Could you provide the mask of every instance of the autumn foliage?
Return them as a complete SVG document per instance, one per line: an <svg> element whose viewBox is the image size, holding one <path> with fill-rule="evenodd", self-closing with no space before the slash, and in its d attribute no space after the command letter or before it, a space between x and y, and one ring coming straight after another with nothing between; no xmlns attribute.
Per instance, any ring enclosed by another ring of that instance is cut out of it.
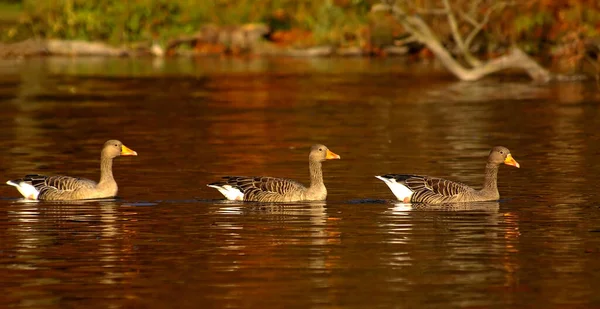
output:
<svg viewBox="0 0 600 309"><path fill-rule="evenodd" d="M325 44L340 47L358 47L366 50L368 54L388 45L411 44L411 51L427 55L406 38L406 32L388 18L373 15L370 8L382 1L374 0L335 0L313 1L279 0L141 0L127 1L47 0L43 1L23 0L23 11L19 24L2 34L5 39L29 37L98 40L118 45L142 41L167 42L175 36L195 33L204 25L237 26L249 23L262 23L268 25L269 33L264 38L278 46L307 47ZM556 61L567 67L578 67L589 55L589 42L600 35L600 0L517 0L510 1L488 0L449 0L457 15L459 30L469 31L481 24L479 31L469 39L469 47L474 54L492 57L502 53L512 45L518 45L529 54ZM443 7L443 0L397 0L395 5L402 6L407 13L421 15L450 50L454 43L445 16L439 12Z"/></svg>

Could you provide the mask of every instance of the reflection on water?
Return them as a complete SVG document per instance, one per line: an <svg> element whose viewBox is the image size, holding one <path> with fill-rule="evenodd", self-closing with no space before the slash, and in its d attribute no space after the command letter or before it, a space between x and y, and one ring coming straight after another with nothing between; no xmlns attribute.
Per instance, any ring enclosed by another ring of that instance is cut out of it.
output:
<svg viewBox="0 0 600 309"><path fill-rule="evenodd" d="M232 308L333 307L356 308L389 307L415 308L490 307L594 307L600 302L594 287L600 279L598 256L600 148L599 93L595 84L536 85L517 78L493 78L477 83L458 83L424 66L411 65L392 59L166 59L160 60L48 58L0 64L0 131L5 151L0 153L0 173L7 180L29 173L64 174L92 179L99 178L99 148L108 138L118 138L140 153L136 160L115 160L114 168L120 199L62 203L23 202L14 188L0 185L0 290L0 307L122 307L228 307ZM486 155L493 145L506 145L522 165L522 169L499 169L500 202L429 206L399 203L373 175L391 171L417 173L452 179L477 187L482 182ZM344 158L335 164L324 164L324 179L329 193L327 202L280 205L223 201L219 193L205 185L224 174L279 176L308 183L307 152L313 143L325 143Z"/></svg>
<svg viewBox="0 0 600 309"><path fill-rule="evenodd" d="M497 213L499 210L500 204L497 202L491 201L493 202L481 202L459 203L450 203L435 205L431 205L419 203L412 203L394 202L392 207L389 209L394 213L399 213L407 211L476 211L492 212Z"/></svg>

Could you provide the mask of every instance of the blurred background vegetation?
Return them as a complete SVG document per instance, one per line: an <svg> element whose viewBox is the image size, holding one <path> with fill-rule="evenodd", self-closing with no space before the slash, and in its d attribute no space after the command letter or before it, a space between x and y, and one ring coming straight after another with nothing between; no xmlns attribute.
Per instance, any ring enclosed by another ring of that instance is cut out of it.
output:
<svg viewBox="0 0 600 309"><path fill-rule="evenodd" d="M317 1L295 0L133 0L126 1L118 0L93 1L84 0L0 0L0 10L7 12L5 18L13 18L15 22L13 27L3 32L3 39L12 41L30 37L94 40L106 41L115 44L155 39L164 40L176 35L190 34L199 30L201 26L209 23L223 26L230 25L234 26L249 23L266 23L274 30L298 30L310 32L310 36L314 44L343 42L345 34L357 31L366 24L370 5L370 0L329 0Z"/></svg>
<svg viewBox="0 0 600 309"><path fill-rule="evenodd" d="M270 30L267 39L299 47L329 44L339 46L390 45L404 37L403 29L389 16L374 16L369 9L380 0L126 0L106 0L102 1L82 0L0 0L0 24L2 28L1 37L3 41L17 41L29 38L49 38L95 40L103 41L116 45L124 45L134 42L155 40L163 43L173 37L197 32L204 25L237 26L249 23L263 23L268 25ZM470 11L471 17L482 17L487 14L488 21L478 37L477 52L488 54L498 53L511 44L517 43L526 51L534 55L577 57L586 41L598 37L600 33L600 0L534 0L520 1L476 0L450 0L458 13ZM397 5L406 6L405 12L422 15L430 24L442 41L451 46L451 33L444 16L435 13L442 0L397 0ZM506 5L488 14L490 8L501 2Z"/></svg>

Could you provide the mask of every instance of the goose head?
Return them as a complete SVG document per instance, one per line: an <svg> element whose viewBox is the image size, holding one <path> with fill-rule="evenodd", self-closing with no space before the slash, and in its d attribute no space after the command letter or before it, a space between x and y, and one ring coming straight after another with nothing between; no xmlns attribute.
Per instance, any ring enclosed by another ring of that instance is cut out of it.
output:
<svg viewBox="0 0 600 309"><path fill-rule="evenodd" d="M330 151L325 145L320 144L316 144L311 147L310 155L309 153L309 159L310 161L321 162L331 159L340 159L340 156Z"/></svg>
<svg viewBox="0 0 600 309"><path fill-rule="evenodd" d="M497 165L504 164L520 168L520 164L513 158L508 148L501 146L497 146L491 149L488 159L488 162Z"/></svg>
<svg viewBox="0 0 600 309"><path fill-rule="evenodd" d="M124 145L120 141L116 140L108 140L104 145L102 151L102 157L114 158L120 156L137 156L137 152L134 151Z"/></svg>

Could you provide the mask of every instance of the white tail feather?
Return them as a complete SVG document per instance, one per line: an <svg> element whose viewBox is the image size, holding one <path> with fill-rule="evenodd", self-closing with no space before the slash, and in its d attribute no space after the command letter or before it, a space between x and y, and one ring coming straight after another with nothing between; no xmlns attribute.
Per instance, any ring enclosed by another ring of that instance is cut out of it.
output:
<svg viewBox="0 0 600 309"><path fill-rule="evenodd" d="M240 190L229 185L218 186L216 185L206 185L209 187L215 188L229 200L236 201L243 201L244 199L244 195Z"/></svg>
<svg viewBox="0 0 600 309"><path fill-rule="evenodd" d="M413 193L414 192L404 185L400 183L396 182L396 180L392 178L387 178L380 176L374 176L377 178L381 180L387 185L398 200L403 201L407 200L410 201L410 199Z"/></svg>
<svg viewBox="0 0 600 309"><path fill-rule="evenodd" d="M33 200L37 200L39 193L39 191L33 186L25 182L16 183L12 181L7 181L6 184L16 187L18 191L22 194L24 198Z"/></svg>

